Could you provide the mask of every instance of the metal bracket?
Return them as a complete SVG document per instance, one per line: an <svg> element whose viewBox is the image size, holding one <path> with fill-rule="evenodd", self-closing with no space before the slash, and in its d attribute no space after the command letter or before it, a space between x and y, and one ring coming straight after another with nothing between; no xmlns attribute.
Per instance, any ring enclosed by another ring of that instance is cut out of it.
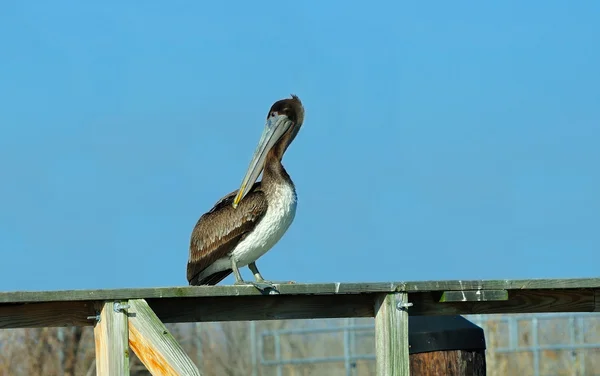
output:
<svg viewBox="0 0 600 376"><path fill-rule="evenodd" d="M413 306L413 303L409 302L400 302L398 303L397 303L396 307L398 310L405 311L410 307Z"/></svg>
<svg viewBox="0 0 600 376"><path fill-rule="evenodd" d="M124 311L130 308L130 305L126 303L124 304L123 304L119 302L115 302L113 307L114 311L118 313L122 311Z"/></svg>
<svg viewBox="0 0 600 376"><path fill-rule="evenodd" d="M90 320L95 320L99 322L100 322L101 318L101 315L99 314L97 314L93 316L88 316L87 319Z"/></svg>

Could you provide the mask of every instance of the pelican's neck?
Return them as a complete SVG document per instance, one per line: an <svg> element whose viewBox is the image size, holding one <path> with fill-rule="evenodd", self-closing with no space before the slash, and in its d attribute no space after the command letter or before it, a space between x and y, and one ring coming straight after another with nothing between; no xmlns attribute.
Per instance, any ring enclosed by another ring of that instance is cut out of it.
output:
<svg viewBox="0 0 600 376"><path fill-rule="evenodd" d="M284 154L293 138L292 128L281 137L281 138L269 151L266 157L264 166L262 184L267 189L269 189L265 186L270 186L284 184L290 185L294 187L293 182L281 162Z"/></svg>
<svg viewBox="0 0 600 376"><path fill-rule="evenodd" d="M289 175L282 164L280 159L272 149L268 154L265 161L265 167L264 165L262 184L265 189L269 189L270 186L285 184L293 186L293 183Z"/></svg>

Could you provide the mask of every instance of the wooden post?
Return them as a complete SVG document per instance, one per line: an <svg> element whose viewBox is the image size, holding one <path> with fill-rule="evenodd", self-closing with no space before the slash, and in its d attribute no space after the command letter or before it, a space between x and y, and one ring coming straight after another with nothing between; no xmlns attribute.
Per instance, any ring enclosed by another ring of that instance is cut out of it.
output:
<svg viewBox="0 0 600 376"><path fill-rule="evenodd" d="M406 293L389 293L376 296L374 311L375 315L376 369L377 376L409 376L408 312L407 311L408 302Z"/></svg>
<svg viewBox="0 0 600 376"><path fill-rule="evenodd" d="M411 376L435 376L439 375L452 376L486 376L485 341L484 330L459 315L448 316L412 316L409 321L410 362Z"/></svg>
<svg viewBox="0 0 600 376"><path fill-rule="evenodd" d="M165 326L155 314L144 299L133 299L129 301L131 307L129 310L129 344L133 350L152 375L175 376L201 376L200 372L191 360Z"/></svg>
<svg viewBox="0 0 600 376"><path fill-rule="evenodd" d="M126 310L121 308L126 307L126 301L119 302L104 302L100 308L99 322L97 321L94 328L94 332L96 355L96 374L99 376L114 376L129 375L128 323Z"/></svg>

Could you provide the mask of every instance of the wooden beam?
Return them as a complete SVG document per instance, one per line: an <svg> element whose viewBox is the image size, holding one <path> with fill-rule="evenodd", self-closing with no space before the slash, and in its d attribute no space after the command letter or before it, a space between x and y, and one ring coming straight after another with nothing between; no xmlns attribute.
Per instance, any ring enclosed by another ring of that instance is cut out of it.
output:
<svg viewBox="0 0 600 376"><path fill-rule="evenodd" d="M127 312L119 307L127 302L122 302L107 302L98 305L99 312L99 321L96 322L94 329L94 334L96 353L96 374L99 376L114 376L129 375L129 356L127 318Z"/></svg>
<svg viewBox="0 0 600 376"><path fill-rule="evenodd" d="M363 317L374 317L373 302L378 293L340 294L329 295L291 295L177 298L155 298L146 300L163 323L292 319ZM411 309L411 315L480 314L515 313L568 312L600 312L600 296L597 289L553 289L531 290L508 290L508 300L492 301L440 302L442 292L419 292L409 293L409 299L414 305ZM64 302L0 304L0 329L66 326L90 326L94 324L94 320L87 318L96 314L93 301L62 301Z"/></svg>
<svg viewBox="0 0 600 376"><path fill-rule="evenodd" d="M379 376L409 376L409 368L410 362L409 353L408 314L407 310L408 306L407 293L391 293L378 295L375 302L375 331L376 353L376 374Z"/></svg>
<svg viewBox="0 0 600 376"><path fill-rule="evenodd" d="M461 291L470 290L542 290L565 289L600 289L600 277L589 279L549 279L515 280L433 281L409 282L361 283L284 284L277 285L280 295L296 295L307 294L314 295L378 293L395 292ZM186 286L178 287L87 290L45 291L32 291L0 292L0 303L25 303L63 301L87 301L131 299L202 297L249 296L260 296L261 292L251 286L222 285L224 286Z"/></svg>
<svg viewBox="0 0 600 376"><path fill-rule="evenodd" d="M508 292L508 300L502 301L477 301L455 302L440 302L440 293L431 292L420 294L409 294L409 299L414 305L411 309L411 315L417 315L492 314L521 313L580 312L594 312L595 306L594 290L569 290L513 290Z"/></svg>
<svg viewBox="0 0 600 376"><path fill-rule="evenodd" d="M64 302L4 304L0 304L0 329L19 328L62 327L73 326L91 326L95 324L93 318L97 313L95 306L95 302L91 301L68 301Z"/></svg>
<svg viewBox="0 0 600 376"><path fill-rule="evenodd" d="M351 295L307 295L287 296L283 295L259 296L148 299L148 303L161 320L166 323L183 322L242 321L253 320L302 319L357 317L373 317L373 294L353 294ZM95 315L94 302L74 302L33 303L23 304L0 304L0 329L66 326L91 326L95 322L87 317Z"/></svg>
<svg viewBox="0 0 600 376"><path fill-rule="evenodd" d="M508 290L461 290L459 291L444 291L439 301L442 302L456 302L479 301L499 301L508 300Z"/></svg>
<svg viewBox="0 0 600 376"><path fill-rule="evenodd" d="M141 299L129 300L131 307L129 310L129 344L138 357L152 375L177 376L201 376L198 369L164 325L152 310L145 300Z"/></svg>
<svg viewBox="0 0 600 376"><path fill-rule="evenodd" d="M374 295L369 294L350 295L302 295L288 296L284 295L262 296L252 296L199 298L185 298L168 300L162 299L149 299L148 303L163 322L199 322L232 321L278 320L289 319L310 319L356 317L374 317L373 304ZM178 309L173 309L174 305Z"/></svg>

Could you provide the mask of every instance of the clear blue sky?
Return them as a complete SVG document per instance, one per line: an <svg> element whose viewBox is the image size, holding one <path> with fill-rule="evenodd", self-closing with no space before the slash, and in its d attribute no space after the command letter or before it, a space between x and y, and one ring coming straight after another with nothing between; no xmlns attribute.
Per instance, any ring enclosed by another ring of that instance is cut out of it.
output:
<svg viewBox="0 0 600 376"><path fill-rule="evenodd" d="M306 123L283 160L296 184L299 198L296 220L286 235L258 264L266 278L307 282L568 277L598 277L600 256L600 26L598 1L534 1L409 3L396 1L374 3L360 2L101 2L5 2L0 5L0 290L107 288L186 285L185 273L190 233L198 218L222 196L238 187L259 137L270 104L295 92L306 107Z"/></svg>

